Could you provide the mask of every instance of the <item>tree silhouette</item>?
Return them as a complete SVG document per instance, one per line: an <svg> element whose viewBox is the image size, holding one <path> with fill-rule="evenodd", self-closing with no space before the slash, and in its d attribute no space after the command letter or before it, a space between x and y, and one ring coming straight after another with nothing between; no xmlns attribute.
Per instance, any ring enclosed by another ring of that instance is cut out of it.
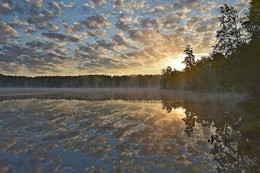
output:
<svg viewBox="0 0 260 173"><path fill-rule="evenodd" d="M224 5L220 7L220 10L221 16L218 18L220 23L220 28L217 32L216 36L218 41L216 45L214 46L213 47L213 51L216 53L221 53L226 57L230 55L235 52L236 49L239 48L242 44L250 42L249 41L250 36L249 34L246 30L242 23L247 19L244 17L239 17L237 12L233 6L230 6L226 4L224 4Z"/></svg>
<svg viewBox="0 0 260 173"><path fill-rule="evenodd" d="M219 18L220 24L220 28L217 32L216 36L218 41L214 48L214 53L222 53L226 57L226 61L224 61L223 68L226 72L223 76L229 76L227 80L223 83L232 84L229 86L234 86L238 88L238 89L243 88L258 95L260 95L258 87L259 86L258 77L255 77L255 74L258 74L257 71L251 72L254 66L259 67L258 55L258 49L255 49L256 44L258 36L254 36L251 41L251 35L254 35L254 29L260 26L254 26L258 23L253 22L253 27L251 22L252 18L252 9L254 4L250 4L252 5L249 15L243 17L239 17L237 11L231 6L225 4L220 7L221 16ZM251 30L251 33L247 32ZM254 49L254 51L250 50ZM254 78L251 77L254 76Z"/></svg>
<svg viewBox="0 0 260 173"><path fill-rule="evenodd" d="M162 89L163 88L167 88L168 86L169 78L173 71L171 67L169 66L168 65L166 69L162 69L162 75L160 83Z"/></svg>
<svg viewBox="0 0 260 173"><path fill-rule="evenodd" d="M125 88L130 88L159 87L160 81L160 75L139 75L119 76L97 75L93 75L71 76L40 76L36 77L16 76L0 75L0 88L13 87L13 88L18 87L24 87L47 88L102 88L118 88L116 87Z"/></svg>
<svg viewBox="0 0 260 173"><path fill-rule="evenodd" d="M172 68L169 66L167 66L167 68L162 70L162 75L168 75L172 73Z"/></svg>
<svg viewBox="0 0 260 173"><path fill-rule="evenodd" d="M195 63L195 56L193 55L193 51L190 45L187 45L184 51L186 55L186 57L185 57L183 62L181 63L183 63L187 66L185 67L191 69L193 65L194 67Z"/></svg>

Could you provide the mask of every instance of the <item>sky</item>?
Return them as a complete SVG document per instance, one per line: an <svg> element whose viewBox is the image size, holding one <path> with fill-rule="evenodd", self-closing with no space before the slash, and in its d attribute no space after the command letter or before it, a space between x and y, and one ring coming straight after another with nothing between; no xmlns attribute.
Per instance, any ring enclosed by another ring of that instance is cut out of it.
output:
<svg viewBox="0 0 260 173"><path fill-rule="evenodd" d="M76 75L97 74L120 75L145 74L160 74L162 69L168 66L180 70L184 68L184 64L181 63L185 56L184 51L186 45L191 45L196 60L212 52L212 47L216 42L215 35L219 25L218 18L219 14L219 6L226 3L234 6L241 15L248 11L250 0L68 0L64 1L58 0L0 0L0 73L8 75L38 76L55 75Z"/></svg>

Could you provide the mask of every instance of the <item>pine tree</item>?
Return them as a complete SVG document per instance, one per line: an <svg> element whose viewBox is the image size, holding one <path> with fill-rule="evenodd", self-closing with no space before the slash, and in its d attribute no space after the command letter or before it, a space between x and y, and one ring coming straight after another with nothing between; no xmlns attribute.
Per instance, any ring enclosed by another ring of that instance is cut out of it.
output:
<svg viewBox="0 0 260 173"><path fill-rule="evenodd" d="M191 69L195 64L195 56L193 55L193 51L190 45L187 45L184 51L186 55L186 57L185 57L183 62L181 63L184 63L186 66L186 68Z"/></svg>

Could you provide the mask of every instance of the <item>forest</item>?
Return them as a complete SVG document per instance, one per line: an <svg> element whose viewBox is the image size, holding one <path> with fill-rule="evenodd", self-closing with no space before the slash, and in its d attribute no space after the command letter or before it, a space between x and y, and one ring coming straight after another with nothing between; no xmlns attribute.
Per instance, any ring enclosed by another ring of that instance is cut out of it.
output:
<svg viewBox="0 0 260 173"><path fill-rule="evenodd" d="M252 0L249 12L242 17L238 17L238 13L234 7L226 5L223 5L220 10L221 15L219 18L220 28L216 34L217 43L213 47L213 51L208 57L203 57L195 62L192 49L189 44L184 51L186 55L183 62L186 66L185 70L180 71L173 69L169 66L165 69L162 70L161 87L167 89L176 89L202 91L232 91L249 93L259 98L260 92L260 52L259 48L260 42L260 11L259 13L260 5L260 1Z"/></svg>
<svg viewBox="0 0 260 173"><path fill-rule="evenodd" d="M248 94L248 96L246 100L239 104L240 108L245 111L245 118L241 130L242 135L251 140L259 140L260 134L260 123L259 125L260 106L260 56L260 1L256 0L252 0L249 12L241 18L238 17L238 13L232 6L224 5L220 8L221 16L219 17L220 27L216 34L217 42L213 48L213 52L207 57L203 57L195 63L192 48L188 45L184 51L186 55L183 62L187 65L184 70L180 71L173 69L169 66L165 69L162 70L161 87L167 89L174 89L187 90L205 92L203 91L217 92L215 91L226 92L240 92ZM246 141L241 141L245 148L252 147L250 142Z"/></svg>
<svg viewBox="0 0 260 173"><path fill-rule="evenodd" d="M139 75L119 76L97 75L93 75L71 76L42 76L36 77L14 76L0 75L0 87L5 88L9 87L18 88L76 88L155 88L159 88L160 80L160 75Z"/></svg>

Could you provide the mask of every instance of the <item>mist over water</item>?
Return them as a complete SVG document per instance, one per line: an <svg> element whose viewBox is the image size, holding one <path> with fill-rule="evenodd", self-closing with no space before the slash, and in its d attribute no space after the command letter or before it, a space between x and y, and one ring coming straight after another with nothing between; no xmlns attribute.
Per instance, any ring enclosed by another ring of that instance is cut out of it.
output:
<svg viewBox="0 0 260 173"><path fill-rule="evenodd" d="M56 98L55 94L48 98L48 94L41 98L33 98L33 92L25 94L16 94L24 97L14 100L14 95L5 91L5 100L0 101L0 166L1 172L208 172L229 171L234 172L253 169L257 170L257 157L250 152L242 154L237 146L240 139L239 131L234 126L243 112L236 106L237 98L232 102L223 102L223 96L210 99L204 95L200 101L195 97L180 99L181 95L176 94L175 99L170 97L164 97L160 94L149 95L141 90L133 95L128 93L129 99L127 99L127 91L112 91L113 98L109 99L111 93L106 93L100 90L95 93L97 97L91 99L91 92L85 94L85 98L75 99L76 95L68 92L60 96L61 99ZM145 97L141 98L141 92Z"/></svg>

